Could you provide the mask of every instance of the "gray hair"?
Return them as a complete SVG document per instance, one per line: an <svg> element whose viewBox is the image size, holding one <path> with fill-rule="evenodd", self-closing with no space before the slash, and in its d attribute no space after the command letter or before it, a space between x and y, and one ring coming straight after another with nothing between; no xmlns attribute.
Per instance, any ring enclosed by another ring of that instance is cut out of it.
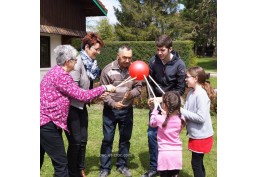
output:
<svg viewBox="0 0 258 177"><path fill-rule="evenodd" d="M54 51L56 55L56 59L57 65L62 66L64 65L67 60L75 59L78 53L78 52L75 48L70 45L61 45L57 46L54 50Z"/></svg>
<svg viewBox="0 0 258 177"><path fill-rule="evenodd" d="M132 50L128 45L123 45L119 47L118 52L118 53L122 52L126 47L127 51Z"/></svg>

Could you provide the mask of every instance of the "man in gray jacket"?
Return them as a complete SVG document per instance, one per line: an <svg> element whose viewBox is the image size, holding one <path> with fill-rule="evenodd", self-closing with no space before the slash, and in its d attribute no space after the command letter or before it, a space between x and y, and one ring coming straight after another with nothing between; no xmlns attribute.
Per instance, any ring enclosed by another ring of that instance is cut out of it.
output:
<svg viewBox="0 0 258 177"><path fill-rule="evenodd" d="M111 163L112 149L116 126L118 123L120 137L119 140L119 150L117 155L116 153L117 160L116 167L117 165L117 170L125 176L128 177L132 176L131 172L127 167L130 145L130 141L132 133L133 123L133 98L138 97L141 93L141 89L142 83L138 81L133 80L116 88L116 93L111 93L104 99L103 120L103 129L104 139L103 137L100 153L100 173L99 177L107 177L110 173L111 167ZM117 59L111 63L106 66L102 71L100 81L102 85L111 84L116 86L129 77L129 73L128 70L131 63L132 57L132 49L127 46L121 46L118 51Z"/></svg>

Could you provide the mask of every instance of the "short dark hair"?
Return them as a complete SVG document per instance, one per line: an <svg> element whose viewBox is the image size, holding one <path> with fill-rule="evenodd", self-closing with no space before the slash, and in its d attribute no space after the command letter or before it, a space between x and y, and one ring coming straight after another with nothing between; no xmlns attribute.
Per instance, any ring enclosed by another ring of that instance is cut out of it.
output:
<svg viewBox="0 0 258 177"><path fill-rule="evenodd" d="M104 42L103 41L97 33L89 32L88 32L82 40L82 44L81 46L83 50L85 49L85 45L88 44L89 46L89 48L97 43L99 43L102 48L104 46Z"/></svg>
<svg viewBox="0 0 258 177"><path fill-rule="evenodd" d="M172 38L171 40L170 36L164 34L164 35L159 36L155 41L157 47L161 47L166 46L164 47L168 48L172 47Z"/></svg>

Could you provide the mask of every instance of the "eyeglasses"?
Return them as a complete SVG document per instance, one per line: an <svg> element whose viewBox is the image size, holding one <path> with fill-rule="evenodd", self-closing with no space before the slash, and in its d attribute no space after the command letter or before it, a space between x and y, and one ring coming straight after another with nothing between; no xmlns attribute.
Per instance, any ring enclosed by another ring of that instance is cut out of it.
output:
<svg viewBox="0 0 258 177"><path fill-rule="evenodd" d="M70 59L70 61L77 61L77 59L72 59L74 58Z"/></svg>
<svg viewBox="0 0 258 177"><path fill-rule="evenodd" d="M99 48L97 49L93 47L90 48L93 48L96 52L100 52L101 49Z"/></svg>

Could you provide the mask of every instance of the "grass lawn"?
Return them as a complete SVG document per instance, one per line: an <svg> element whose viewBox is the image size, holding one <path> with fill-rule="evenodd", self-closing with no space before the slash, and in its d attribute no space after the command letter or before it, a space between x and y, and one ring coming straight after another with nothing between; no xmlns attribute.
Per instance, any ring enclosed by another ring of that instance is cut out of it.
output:
<svg viewBox="0 0 258 177"><path fill-rule="evenodd" d="M210 83L213 88L217 88L217 77L210 77L209 79Z"/></svg>
<svg viewBox="0 0 258 177"><path fill-rule="evenodd" d="M148 169L149 163L148 142L147 137L148 109L134 109L134 123L133 132L131 140L131 144L129 162L128 166L135 177L140 176ZM102 132L102 105L92 105L88 110L89 114L89 118L88 141L86 153L86 171L87 177L97 177L99 173L99 157L101 142L103 137ZM217 177L217 120L216 116L213 116L212 119L214 131L214 145L212 150L210 154L205 155L204 160L206 171L206 176L211 177ZM193 175L191 167L191 152L187 150L187 144L188 140L185 129L184 129L181 135L181 138L183 142L183 169L180 173L180 177L192 177ZM42 177L53 177L53 168L49 157L45 154L45 159L40 175ZM116 171L116 160L113 156L112 161L112 168L111 172L110 177L124 176ZM119 134L117 130L116 132L113 147L113 154L117 154L118 150L118 146ZM67 141L65 135L63 136L66 148L67 146Z"/></svg>
<svg viewBox="0 0 258 177"><path fill-rule="evenodd" d="M201 58L197 58L197 65L202 67L205 71L205 72L209 73L213 73L215 72L216 74L217 70L217 58L211 57L199 57ZM217 77L210 77L210 79L209 80L213 88L217 88Z"/></svg>
<svg viewBox="0 0 258 177"><path fill-rule="evenodd" d="M211 57L199 57L201 58L197 58L197 65L202 67L207 73L210 72L217 72L217 58Z"/></svg>

